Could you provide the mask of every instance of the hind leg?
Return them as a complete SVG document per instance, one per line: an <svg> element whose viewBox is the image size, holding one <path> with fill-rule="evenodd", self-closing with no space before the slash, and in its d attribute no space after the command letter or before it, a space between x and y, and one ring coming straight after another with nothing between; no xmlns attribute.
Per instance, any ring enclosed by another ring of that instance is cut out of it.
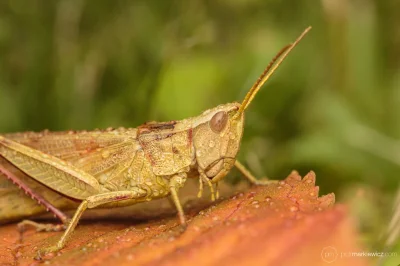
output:
<svg viewBox="0 0 400 266"><path fill-rule="evenodd" d="M67 222L66 222L62 224L52 224L38 223L34 221L30 220L23 220L23 221L17 224L19 230L21 234L24 232L25 232L27 226L30 226L35 228L37 232L56 232L65 230L67 227Z"/></svg>
<svg viewBox="0 0 400 266"><path fill-rule="evenodd" d="M48 253L54 252L58 251L64 247L68 239L72 234L80 219L85 210L89 208L90 209L104 204L121 201L121 200L136 199L140 199L146 196L146 191L142 190L138 190L134 191L117 191L100 194L91 196L86 199L82 201L68 225L65 231L59 241L54 245L50 247L39 250L37 254L36 259L41 259L42 256Z"/></svg>
<svg viewBox="0 0 400 266"><path fill-rule="evenodd" d="M62 224L43 224L28 220L25 220L19 223L18 224L18 228L21 233L25 230L26 226L30 226L34 227L38 231L58 231L65 230L67 224L69 220L67 216L61 211L45 199L39 194L35 192L30 188L13 173L1 165L0 166L0 174L2 174L11 181L18 187L25 192L25 194L29 196L33 199L37 201L38 203L46 208L46 210L52 212L54 216L61 220Z"/></svg>

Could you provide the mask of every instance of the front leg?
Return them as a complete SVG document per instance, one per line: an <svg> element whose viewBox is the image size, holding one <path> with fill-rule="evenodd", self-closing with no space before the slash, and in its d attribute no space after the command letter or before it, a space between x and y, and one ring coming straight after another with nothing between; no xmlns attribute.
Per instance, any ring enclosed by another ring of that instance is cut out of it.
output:
<svg viewBox="0 0 400 266"><path fill-rule="evenodd" d="M251 174L249 170L244 167L240 162L236 160L235 162L235 166L250 182L255 185L267 185L278 182L278 180L270 180L266 179L262 180L257 179L254 175Z"/></svg>
<svg viewBox="0 0 400 266"><path fill-rule="evenodd" d="M184 184L186 180L187 175L185 173L182 173L175 175L170 179L169 186L170 191L172 200L178 212L179 219L182 226L186 226L186 221L183 209L178 196L178 191Z"/></svg>

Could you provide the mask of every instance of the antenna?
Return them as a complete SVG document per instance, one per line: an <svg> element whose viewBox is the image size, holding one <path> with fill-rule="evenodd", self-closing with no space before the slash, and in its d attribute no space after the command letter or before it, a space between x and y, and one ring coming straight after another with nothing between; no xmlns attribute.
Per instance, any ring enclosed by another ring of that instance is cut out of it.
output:
<svg viewBox="0 0 400 266"><path fill-rule="evenodd" d="M251 103L255 96L264 84L272 75L275 71L280 65L291 51L301 40L307 33L311 28L309 25L302 33L294 42L288 45L281 49L277 55L271 61L263 72L246 95L238 111L235 115L237 119L244 111L249 105Z"/></svg>

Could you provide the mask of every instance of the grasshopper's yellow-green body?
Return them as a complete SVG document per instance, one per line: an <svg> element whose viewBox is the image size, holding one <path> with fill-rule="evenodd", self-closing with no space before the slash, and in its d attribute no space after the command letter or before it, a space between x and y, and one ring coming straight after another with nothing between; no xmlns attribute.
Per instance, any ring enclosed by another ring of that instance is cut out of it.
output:
<svg viewBox="0 0 400 266"><path fill-rule="evenodd" d="M204 178L213 179L221 170L228 171L234 164L243 130L243 116L236 122L226 120L226 124L219 133L212 129L210 121L217 113L232 116L240 108L238 102L219 106L205 112L200 116L179 121L160 123L153 122L145 124L137 128L127 129L123 128L94 131L68 132L31 132L0 135L0 154L13 165L31 177L55 191L70 198L81 200L96 194L123 191L135 191L139 195L132 199L127 199L109 203L108 206L121 206L166 196L170 193L169 184L171 177L177 175L181 177L181 186L187 177L199 177L199 172L204 173ZM8 215L0 209L0 218Z"/></svg>
<svg viewBox="0 0 400 266"><path fill-rule="evenodd" d="M55 251L61 249L77 224L81 215L86 208L123 206L164 197L170 195L177 208L181 224L185 224L185 218L177 193L188 178L199 178L201 191L204 183L209 186L214 197L213 185L219 181L235 166L253 183L260 184L236 159L244 129L244 112L258 91L291 50L307 32L309 27L294 43L284 48L267 68L246 96L242 103L228 103L206 111L199 116L179 121L161 122L150 122L136 128L126 128L90 131L50 132L46 131L38 133L31 132L0 135L0 173L16 184L26 193L56 215L68 226L63 236L56 246L51 247L43 252ZM43 210L39 208L28 209L26 205L8 206L0 206L0 222L39 213ZM60 210L75 204L70 199L81 202L71 222ZM50 228L27 220L25 224L32 224L42 230ZM0 185L6 185L8 181L0 179Z"/></svg>

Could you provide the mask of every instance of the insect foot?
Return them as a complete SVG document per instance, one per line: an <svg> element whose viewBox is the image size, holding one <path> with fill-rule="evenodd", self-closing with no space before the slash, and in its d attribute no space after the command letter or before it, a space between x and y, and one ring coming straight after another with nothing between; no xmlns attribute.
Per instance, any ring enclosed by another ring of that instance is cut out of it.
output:
<svg viewBox="0 0 400 266"><path fill-rule="evenodd" d="M186 230L188 226L188 224L186 223L182 224L181 224L176 228L178 228L178 232L180 233L184 233Z"/></svg>
<svg viewBox="0 0 400 266"><path fill-rule="evenodd" d="M40 249L39 249L37 253L37 254L34 259L37 260L41 260L46 256L56 252L62 249L64 247L57 245L46 248Z"/></svg>

